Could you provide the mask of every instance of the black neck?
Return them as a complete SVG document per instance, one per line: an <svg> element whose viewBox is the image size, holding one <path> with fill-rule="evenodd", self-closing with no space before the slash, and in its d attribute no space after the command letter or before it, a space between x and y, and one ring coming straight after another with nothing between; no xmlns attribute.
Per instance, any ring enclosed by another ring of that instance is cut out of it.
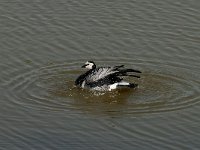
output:
<svg viewBox="0 0 200 150"><path fill-rule="evenodd" d="M96 65L95 64L93 65L91 70L92 70L96 69Z"/></svg>

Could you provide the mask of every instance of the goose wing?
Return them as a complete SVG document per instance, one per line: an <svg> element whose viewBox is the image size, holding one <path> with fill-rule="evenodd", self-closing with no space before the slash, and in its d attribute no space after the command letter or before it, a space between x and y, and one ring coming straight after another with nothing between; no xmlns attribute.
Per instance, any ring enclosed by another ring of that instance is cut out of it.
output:
<svg viewBox="0 0 200 150"><path fill-rule="evenodd" d="M92 85L96 86L97 85L112 84L118 82L120 82L123 78L120 77L122 76L130 76L140 78L140 76L136 75L128 74L133 72L137 73L141 73L140 71L132 69L120 69L124 67L122 64L121 66L107 67L101 67L97 68L90 73L89 73L85 79L85 84L92 86Z"/></svg>
<svg viewBox="0 0 200 150"><path fill-rule="evenodd" d="M86 82L88 83L95 82L99 80L103 79L111 75L112 74L116 74L114 73L120 72L114 67L101 67L99 68L98 68L92 71L91 74L89 74L86 78Z"/></svg>

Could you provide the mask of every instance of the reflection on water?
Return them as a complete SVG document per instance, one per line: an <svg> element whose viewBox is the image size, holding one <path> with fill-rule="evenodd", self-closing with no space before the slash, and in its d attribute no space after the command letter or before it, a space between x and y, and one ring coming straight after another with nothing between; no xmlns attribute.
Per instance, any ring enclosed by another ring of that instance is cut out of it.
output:
<svg viewBox="0 0 200 150"><path fill-rule="evenodd" d="M199 94L199 83L194 79L187 80L183 77L167 73L165 74L161 73L147 72L143 71L140 79L127 78L128 81L139 84L139 86L135 89L122 89L109 92L103 92L81 89L74 86L74 81L80 73L79 67L77 64L69 63L65 64L55 64L40 68L34 71L25 73L16 77L9 81L7 87L12 86L12 87L9 91L9 95L7 95L12 102L21 105L34 108L43 107L46 109L56 110L63 109L76 109L76 106L86 107L87 108L92 105L91 109L95 111L108 112L117 112L122 113L119 115L123 115L149 114L156 112L169 111L181 109L191 106L198 102ZM123 111L117 111L120 107ZM20 96L16 94L21 92ZM114 61L113 64L117 64Z"/></svg>
<svg viewBox="0 0 200 150"><path fill-rule="evenodd" d="M135 82L139 84L138 88L134 89L126 89L114 90L110 92L106 92L94 91L86 89L81 89L73 85L76 77L81 73L77 70L69 70L60 72L45 78L42 82L46 82L46 85L50 94L54 97L59 97L68 102L65 107L81 110L84 114L85 111L94 114L98 114L102 113L102 115L108 114L117 115L126 115L149 114L159 112L176 110L191 106L197 102L199 97L198 90L198 84L195 83L195 81L188 81L183 78L169 74L158 74L151 72L144 72L140 79L127 78L127 80L131 82Z"/></svg>

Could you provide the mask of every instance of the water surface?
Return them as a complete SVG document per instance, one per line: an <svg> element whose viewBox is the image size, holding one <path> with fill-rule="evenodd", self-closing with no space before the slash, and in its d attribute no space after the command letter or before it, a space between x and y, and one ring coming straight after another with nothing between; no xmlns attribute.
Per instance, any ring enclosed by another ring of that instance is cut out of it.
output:
<svg viewBox="0 0 200 150"><path fill-rule="evenodd" d="M50 1L46 2L41 0L33 1L20 0L13 2L1 0L0 5L0 54L0 67L1 71L0 78L0 91L1 95L0 102L0 149L18 150L27 149L120 149L159 149L199 149L200 145L200 118L199 104L200 98L200 52L199 48L200 32L200 2L195 0L187 1L154 1L150 0L134 1L99 1L95 0L91 1ZM139 87L133 90L123 90L101 93L77 89L73 84L76 77L84 71L79 67L88 60L94 60L98 66L122 65L143 71L140 79L127 78L128 81L138 83Z"/></svg>

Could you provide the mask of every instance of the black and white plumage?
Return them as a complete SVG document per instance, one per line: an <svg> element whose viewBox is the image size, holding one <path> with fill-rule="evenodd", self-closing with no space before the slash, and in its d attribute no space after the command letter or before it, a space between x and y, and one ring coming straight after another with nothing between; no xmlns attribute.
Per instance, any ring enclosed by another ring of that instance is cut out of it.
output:
<svg viewBox="0 0 200 150"><path fill-rule="evenodd" d="M88 61L81 67L89 69L88 71L78 77L75 82L75 85L80 87L83 88L87 88L95 90L101 90L99 91L106 90L110 91L119 87L124 87L133 88L137 87L137 84L131 83L129 83L125 81L123 81L123 77L126 76L130 76L140 78L140 76L131 74L132 73L142 73L138 70L130 69L126 69L125 70L124 65L109 67L96 67L95 63L92 61Z"/></svg>

